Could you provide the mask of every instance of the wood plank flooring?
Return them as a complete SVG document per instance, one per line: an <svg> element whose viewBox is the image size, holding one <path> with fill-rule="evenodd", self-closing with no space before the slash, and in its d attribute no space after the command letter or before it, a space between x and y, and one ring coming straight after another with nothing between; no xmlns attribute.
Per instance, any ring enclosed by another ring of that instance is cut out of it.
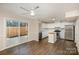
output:
<svg viewBox="0 0 79 59"><path fill-rule="evenodd" d="M78 54L77 49L74 42L72 41L68 41L63 39L57 40L54 44L50 43L49 44L47 39L43 39L43 40L39 42L35 41L28 42L14 47L10 48L0 52L0 55L77 55Z"/></svg>

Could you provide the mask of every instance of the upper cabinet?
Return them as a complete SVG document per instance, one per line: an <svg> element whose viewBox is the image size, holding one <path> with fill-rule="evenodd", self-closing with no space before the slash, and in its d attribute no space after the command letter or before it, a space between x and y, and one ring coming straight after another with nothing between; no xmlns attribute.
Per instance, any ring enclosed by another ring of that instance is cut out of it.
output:
<svg viewBox="0 0 79 59"><path fill-rule="evenodd" d="M64 28L66 24L67 25L73 25L73 23L61 22L63 23L58 22L56 23L47 23L49 24L42 23L41 28L53 28L57 27Z"/></svg>

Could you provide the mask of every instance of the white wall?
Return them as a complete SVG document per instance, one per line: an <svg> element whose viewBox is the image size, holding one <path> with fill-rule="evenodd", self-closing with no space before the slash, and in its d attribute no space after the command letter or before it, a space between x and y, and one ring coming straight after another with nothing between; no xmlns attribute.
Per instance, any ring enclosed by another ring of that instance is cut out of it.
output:
<svg viewBox="0 0 79 59"><path fill-rule="evenodd" d="M4 28L5 28L4 18L2 17L0 17L0 50L3 50L5 47L5 33L3 32L5 32Z"/></svg>
<svg viewBox="0 0 79 59"><path fill-rule="evenodd" d="M73 10L75 11L70 11L65 13L65 17L72 17L79 16L79 10Z"/></svg>
<svg viewBox="0 0 79 59"><path fill-rule="evenodd" d="M78 18L75 24L75 42L78 49L78 53L79 51L79 18Z"/></svg>
<svg viewBox="0 0 79 59"><path fill-rule="evenodd" d="M28 34L28 39L29 41L34 40L38 41L39 37L39 22L40 21L36 20L33 19L29 21L28 28L29 33Z"/></svg>

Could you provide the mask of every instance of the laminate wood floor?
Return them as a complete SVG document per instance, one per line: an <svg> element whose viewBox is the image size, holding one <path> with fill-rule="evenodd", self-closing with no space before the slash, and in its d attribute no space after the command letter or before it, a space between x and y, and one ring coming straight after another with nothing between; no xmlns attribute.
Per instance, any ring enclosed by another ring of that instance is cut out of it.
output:
<svg viewBox="0 0 79 59"><path fill-rule="evenodd" d="M69 41L62 39L57 40L55 43L48 43L48 40L47 39L43 39L43 40L39 42L35 41L28 42L14 47L10 48L0 52L0 55L77 55L78 54L77 49L74 42L73 41Z"/></svg>

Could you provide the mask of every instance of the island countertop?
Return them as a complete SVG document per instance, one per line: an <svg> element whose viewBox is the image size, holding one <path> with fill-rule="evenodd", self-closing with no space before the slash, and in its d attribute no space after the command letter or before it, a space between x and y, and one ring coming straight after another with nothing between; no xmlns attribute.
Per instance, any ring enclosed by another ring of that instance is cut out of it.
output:
<svg viewBox="0 0 79 59"><path fill-rule="evenodd" d="M55 32L50 32L47 34L55 34Z"/></svg>

